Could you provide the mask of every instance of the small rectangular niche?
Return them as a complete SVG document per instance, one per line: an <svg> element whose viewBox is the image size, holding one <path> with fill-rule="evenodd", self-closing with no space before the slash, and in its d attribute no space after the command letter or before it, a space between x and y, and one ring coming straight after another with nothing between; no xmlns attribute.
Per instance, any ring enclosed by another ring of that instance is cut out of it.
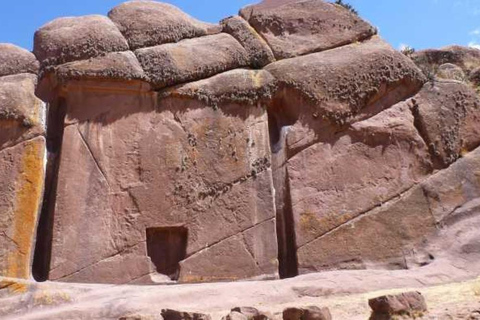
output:
<svg viewBox="0 0 480 320"><path fill-rule="evenodd" d="M151 260L155 266L158 273L168 276L173 280L177 280L179 276L180 267L179 263L186 258L186 254L188 235L188 229L183 226L170 226L168 227L161 227L147 228L146 233L147 253Z"/></svg>

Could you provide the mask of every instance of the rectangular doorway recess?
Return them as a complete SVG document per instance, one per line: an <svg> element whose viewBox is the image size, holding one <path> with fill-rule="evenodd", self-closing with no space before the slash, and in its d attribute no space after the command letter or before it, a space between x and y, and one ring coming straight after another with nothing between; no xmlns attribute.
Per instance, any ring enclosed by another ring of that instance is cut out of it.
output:
<svg viewBox="0 0 480 320"><path fill-rule="evenodd" d="M177 280L179 276L179 263L186 258L186 254L188 235L188 228L181 226L171 226L167 227L161 227L147 228L146 233L147 253L151 260L155 266L158 273L169 276L173 280Z"/></svg>

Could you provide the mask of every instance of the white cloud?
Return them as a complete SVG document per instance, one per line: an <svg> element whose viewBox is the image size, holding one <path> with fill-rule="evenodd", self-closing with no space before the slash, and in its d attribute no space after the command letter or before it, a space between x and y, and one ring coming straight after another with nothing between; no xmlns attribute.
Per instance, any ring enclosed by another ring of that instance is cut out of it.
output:
<svg viewBox="0 0 480 320"><path fill-rule="evenodd" d="M475 42L477 41L472 41L470 42L469 42L468 46L472 48L475 48L480 50L480 43Z"/></svg>
<svg viewBox="0 0 480 320"><path fill-rule="evenodd" d="M398 48L401 52L402 51L408 48L410 48L410 46L408 44L402 43L398 46Z"/></svg>
<svg viewBox="0 0 480 320"><path fill-rule="evenodd" d="M480 34L480 28L478 28L476 29L471 31L470 34L471 35L475 36L479 36Z"/></svg>

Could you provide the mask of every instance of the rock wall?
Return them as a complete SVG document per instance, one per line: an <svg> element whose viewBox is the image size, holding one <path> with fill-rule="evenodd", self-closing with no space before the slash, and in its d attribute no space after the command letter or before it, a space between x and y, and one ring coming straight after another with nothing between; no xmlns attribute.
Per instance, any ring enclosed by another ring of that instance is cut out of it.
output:
<svg viewBox="0 0 480 320"><path fill-rule="evenodd" d="M461 220L478 218L477 148L480 144L480 101L475 89L475 68L480 52L455 47L440 61L435 51L420 52L410 58L394 50L376 34L376 29L342 6L318 0L266 1L241 9L239 15L222 20L219 25L201 23L171 5L150 1L129 1L111 10L107 17L97 15L53 20L35 32L34 55L12 45L0 45L0 220L2 256L0 275L41 280L104 283L143 283L224 281L289 277L302 273L342 269L407 269L428 265L439 255L450 255L439 236ZM441 65L437 77L426 70ZM46 129L44 104L34 93L48 105ZM478 247L474 236L468 246ZM457 78L463 71L471 79Z"/></svg>
<svg viewBox="0 0 480 320"><path fill-rule="evenodd" d="M45 104L34 95L37 79L38 63L34 55L27 51L9 44L0 44L0 245L0 276L20 278L29 278L31 274L31 269L36 230L42 200L46 162L45 129Z"/></svg>

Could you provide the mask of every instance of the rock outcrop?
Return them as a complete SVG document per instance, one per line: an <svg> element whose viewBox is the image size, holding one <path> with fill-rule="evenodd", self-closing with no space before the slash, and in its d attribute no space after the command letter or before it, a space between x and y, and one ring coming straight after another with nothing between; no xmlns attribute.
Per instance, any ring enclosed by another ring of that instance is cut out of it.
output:
<svg viewBox="0 0 480 320"><path fill-rule="evenodd" d="M415 319L418 317L422 317L427 310L427 306L424 298L420 292L407 292L401 294L383 296L375 298L369 300L369 304L373 311L370 319L375 320L388 319L395 316L401 316Z"/></svg>
<svg viewBox="0 0 480 320"><path fill-rule="evenodd" d="M45 125L45 105L34 94L37 79L38 63L32 54L23 49L10 45L0 44L0 51L0 223L0 276L27 279L31 277L36 230L42 200L46 162Z"/></svg>
<svg viewBox="0 0 480 320"><path fill-rule="evenodd" d="M346 8L320 0L265 0L221 21L219 25L200 22L171 5L150 1L131 1L118 6L105 15L55 19L36 31L33 54L11 45L0 44L0 257L0 275L15 278L46 280L61 282L124 284L180 283L284 278L306 273L343 269L424 270L441 259L446 266L460 265L456 259L476 265L479 241L474 229L479 222L480 101L476 91L480 77L480 51L456 47L414 53L411 59L392 48L376 34L376 29ZM328 309L300 308L284 313L287 319L329 319ZM163 319L202 319L208 316L166 310ZM227 319L270 318L233 309ZM443 281L462 278L472 267L462 265L456 272L440 277ZM444 241L456 237L453 246Z"/></svg>
<svg viewBox="0 0 480 320"><path fill-rule="evenodd" d="M284 0L265 0L258 4L246 7L240 11L240 15L267 41L277 59L284 59L315 52L322 51L358 41L362 41L371 37L377 32L373 27L351 12L340 6L322 1L310 0L306 1Z"/></svg>

